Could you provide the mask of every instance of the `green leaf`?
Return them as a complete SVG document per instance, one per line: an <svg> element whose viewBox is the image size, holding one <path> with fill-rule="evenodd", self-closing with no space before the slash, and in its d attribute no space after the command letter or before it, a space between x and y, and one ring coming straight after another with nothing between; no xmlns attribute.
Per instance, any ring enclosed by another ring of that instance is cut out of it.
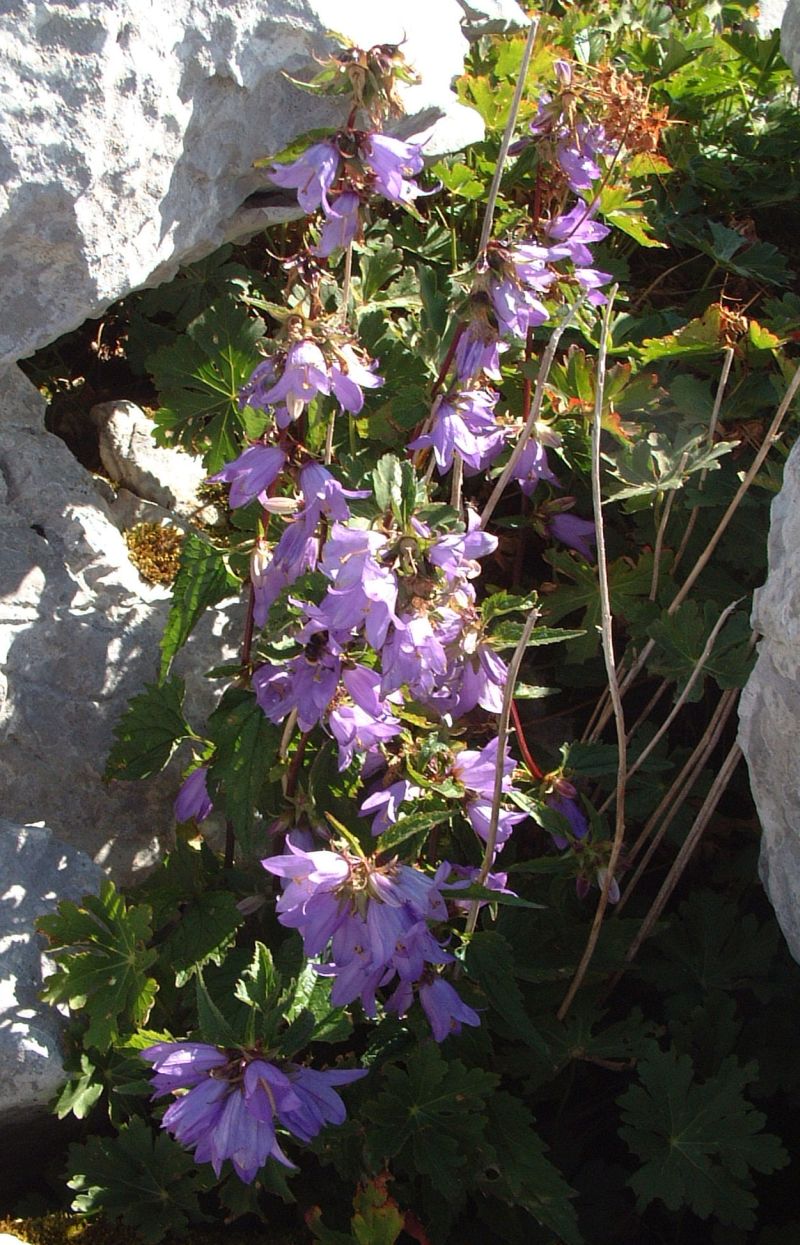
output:
<svg viewBox="0 0 800 1245"><path fill-rule="evenodd" d="M555 591L543 598L542 609L548 623L555 623L573 612L582 611L582 633L575 633L578 637L570 645L570 660L585 661L594 654L599 644L600 602L597 578L597 568L575 560L568 553L549 550L545 556L554 568L573 582L569 584L559 583ZM645 551L634 565L628 558L619 558L608 565L609 588L612 616L623 620L642 599L647 600L652 579L653 554Z"/></svg>
<svg viewBox="0 0 800 1245"><path fill-rule="evenodd" d="M390 510L401 527L405 527L410 520L417 498L417 480L412 464L406 460L402 461L392 454L388 454L381 457L372 474L373 490L376 503L383 513Z"/></svg>
<svg viewBox="0 0 800 1245"><path fill-rule="evenodd" d="M236 931L244 919L237 906L236 898L232 893L207 891L199 894L181 909L179 923L167 936L160 949L161 960L175 972L177 988L185 985L195 971L210 961L220 964L225 950L234 942Z"/></svg>
<svg viewBox="0 0 800 1245"><path fill-rule="evenodd" d="M544 1044L534 1029L525 1009L522 993L516 979L512 946L501 934L493 930L474 933L467 946L464 961L468 976L477 983L492 1008L506 1021L513 1035L521 1039L528 1045L544 1049Z"/></svg>
<svg viewBox="0 0 800 1245"><path fill-rule="evenodd" d="M277 757L281 730L266 719L252 692L235 687L228 690L209 719L209 734L216 747L214 759L209 769L208 785L214 799L221 799L225 815L232 823L235 835L245 851L249 852L252 846L252 832L258 799L266 778Z"/></svg>
<svg viewBox="0 0 800 1245"><path fill-rule="evenodd" d="M734 1057L723 1061L718 1075L698 1084L689 1057L677 1054L673 1047L663 1052L654 1042L638 1067L639 1084L630 1087L618 1100L622 1113L621 1136L643 1163L631 1182L640 1212L658 1198L673 1212L686 1206L702 1219L715 1215L722 1223L747 1229L755 1224L751 1171L768 1174L788 1164L789 1158L776 1136L762 1131L766 1118L745 1099L743 1089L758 1078L756 1063L741 1067Z"/></svg>
<svg viewBox="0 0 800 1245"><path fill-rule="evenodd" d="M225 1048L234 1048L240 1044L237 1031L213 1000L203 979L202 970L198 970L195 979L195 992L199 1031L204 1042Z"/></svg>
<svg viewBox="0 0 800 1245"><path fill-rule="evenodd" d="M238 393L262 358L255 345L264 333L263 321L250 317L235 297L228 296L221 299L193 321L175 343L158 351L147 360L162 404L154 416L157 442L162 445L179 444L191 450L200 451L209 472L215 472L240 453L242 432L252 434L263 425L263 417L247 409L239 411Z"/></svg>
<svg viewBox="0 0 800 1245"><path fill-rule="evenodd" d="M643 200L629 196L626 187L607 185L601 192L599 198L599 214L612 226L632 238L641 246L650 248L659 247L666 247L666 243L654 237L652 231L653 227L644 210L646 205Z"/></svg>
<svg viewBox="0 0 800 1245"><path fill-rule="evenodd" d="M485 1125L484 1111L487 1099L496 1088L498 1077L477 1068L468 1069L458 1060L445 1060L435 1042L424 1042L409 1053L404 1067L386 1066L383 1073L384 1090L364 1107L364 1113L373 1125L366 1138L371 1161L379 1166L385 1158L393 1158L393 1168L426 1176L445 1198L456 1198L462 1190L465 1174L462 1170L475 1152Z"/></svg>
<svg viewBox="0 0 800 1245"><path fill-rule="evenodd" d="M499 651L516 648L522 638L524 624L511 621L505 621L495 628L491 634L490 639L493 648ZM536 626L528 639L527 647L542 646L578 638L584 635L584 630L565 630L543 626Z"/></svg>
<svg viewBox="0 0 800 1245"><path fill-rule="evenodd" d="M107 779L138 779L147 777L164 769L181 740L191 737L192 732L182 713L184 684L182 679L174 677L160 685L145 685L145 689L131 699L123 715L114 728L115 741L108 756L105 773Z"/></svg>
<svg viewBox="0 0 800 1245"><path fill-rule="evenodd" d="M214 1180L208 1168L198 1168L191 1155L162 1130L154 1136L144 1121L135 1116L128 1125L123 1126L116 1138L93 1137L84 1145L71 1145L69 1152L70 1188L76 1192L71 1208L83 1214L100 1214L112 1221L118 1218L148 1245L156 1245L168 1235L184 1236L189 1224L204 1221L197 1196Z"/></svg>
<svg viewBox="0 0 800 1245"><path fill-rule="evenodd" d="M151 909L145 905L128 906L111 881L104 880L99 896L86 896L81 907L70 901L62 901L56 914L40 918L38 925L51 942L51 954L57 965L56 973L46 979L42 997L52 1004L66 1003L73 1011L83 1011L89 1023L83 1042L103 1052L122 1033L128 1033L146 1024L158 986L146 972L156 959L156 952L145 947L151 936Z"/></svg>
<svg viewBox="0 0 800 1245"><path fill-rule="evenodd" d="M639 359L646 364L665 358L680 358L710 356L720 353L726 343L723 328L723 313L720 304L714 303L701 316L690 321L681 328L661 338L645 338L639 350Z"/></svg>
<svg viewBox="0 0 800 1245"><path fill-rule="evenodd" d="M357 1245L394 1245L403 1230L404 1218L395 1200L389 1196L387 1189L388 1177L383 1175L367 1181L359 1187L354 1198L354 1212L351 1222L352 1236Z"/></svg>
<svg viewBox="0 0 800 1245"><path fill-rule="evenodd" d="M648 633L657 646L647 664L649 670L676 683L676 695L680 693L697 665L708 637L718 619L719 609L713 602L705 601L702 609L696 601L688 600L671 616L666 611L648 627ZM756 660L750 644L751 629L747 613L739 610L731 616L723 627L705 664L705 674L711 675L721 689L743 687ZM704 675L698 678L689 697L690 702L701 700L706 679Z"/></svg>
<svg viewBox="0 0 800 1245"><path fill-rule="evenodd" d="M203 612L239 589L239 582L228 569L222 553L191 530L183 542L178 573L173 584L170 611L161 641L161 661L159 681L163 684L175 655L186 641Z"/></svg>
<svg viewBox="0 0 800 1245"><path fill-rule="evenodd" d="M401 818L375 840L375 851L379 854L393 852L395 848L413 836L418 836L420 840L419 849L426 840L431 829L449 819L452 814L452 809L440 809L434 811L417 813Z"/></svg>
<svg viewBox="0 0 800 1245"><path fill-rule="evenodd" d="M58 1119L63 1119L71 1113L78 1119L85 1119L104 1092L104 1081L97 1077L97 1069L85 1052L80 1055L80 1071L73 1074L64 1086L57 1100L55 1109Z"/></svg>
<svg viewBox="0 0 800 1245"><path fill-rule="evenodd" d="M581 1245L582 1239L572 1201L575 1195L558 1170L546 1157L546 1148L535 1129L535 1122L525 1104L502 1090L493 1094L488 1103L489 1126L487 1137L494 1150L491 1173L482 1178L481 1186L487 1194L524 1208L541 1224L555 1234L563 1245Z"/></svg>
<svg viewBox="0 0 800 1245"><path fill-rule="evenodd" d="M527 613L538 605L538 594L533 592L524 596L517 595L504 591L491 594L481 603L481 612L485 623L490 622L495 617L514 612L523 612Z"/></svg>

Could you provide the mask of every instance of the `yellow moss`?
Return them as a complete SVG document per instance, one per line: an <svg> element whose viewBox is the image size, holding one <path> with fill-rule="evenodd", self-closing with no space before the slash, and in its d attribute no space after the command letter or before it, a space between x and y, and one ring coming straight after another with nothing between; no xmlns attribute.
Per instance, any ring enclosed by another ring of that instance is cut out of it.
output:
<svg viewBox="0 0 800 1245"><path fill-rule="evenodd" d="M0 1218L0 1232L16 1236L29 1245L142 1245L141 1238L121 1224L108 1222L98 1218L86 1219L66 1213L55 1213L41 1218L16 1220ZM168 1237L163 1245L228 1245L293 1245L293 1240L281 1233L274 1235L265 1226L245 1227L216 1225L202 1228L193 1227L185 1239Z"/></svg>
<svg viewBox="0 0 800 1245"><path fill-rule="evenodd" d="M125 532L125 538L131 560L137 568L142 578L151 583L171 584L176 576L179 566L181 548L183 543L183 533L175 527L144 521Z"/></svg>

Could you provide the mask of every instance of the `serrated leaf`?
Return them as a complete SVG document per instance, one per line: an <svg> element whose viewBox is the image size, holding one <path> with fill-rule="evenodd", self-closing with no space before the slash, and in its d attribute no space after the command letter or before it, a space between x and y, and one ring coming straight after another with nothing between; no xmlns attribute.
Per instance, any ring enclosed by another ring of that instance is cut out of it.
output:
<svg viewBox="0 0 800 1245"><path fill-rule="evenodd" d="M381 854L392 852L402 843L415 836L420 838L420 849L431 829L449 819L453 811L447 808L433 811L417 813L402 817L375 840L375 852Z"/></svg>
<svg viewBox="0 0 800 1245"><path fill-rule="evenodd" d="M177 988L185 985L195 971L210 961L219 963L225 950L233 942L237 928L245 921L238 908L235 896L228 892L205 891L199 894L182 908L177 926L168 934L161 947L162 961L175 971Z"/></svg>
<svg viewBox="0 0 800 1245"><path fill-rule="evenodd" d="M146 905L128 906L111 881L103 880L99 896L87 896L80 906L70 901L63 901L55 914L40 918L38 926L51 942L51 953L57 965L56 973L45 980L42 998L53 1004L66 1003L73 1011L83 1011L88 1021L84 1044L105 1051L121 1032L130 1032L146 1024L158 987L147 971L156 959L156 953L145 946L151 937L151 909Z"/></svg>
<svg viewBox="0 0 800 1245"><path fill-rule="evenodd" d="M154 417L157 441L163 445L178 444L202 453L208 472L215 472L239 454L242 433L255 433L254 419L263 424L263 415L239 410L238 393L262 358L255 345L264 333L264 322L250 317L235 297L224 297L194 320L175 343L158 351L147 360L162 404Z"/></svg>
<svg viewBox="0 0 800 1245"><path fill-rule="evenodd" d="M491 1176L484 1178L481 1185L489 1195L523 1207L542 1225L556 1234L562 1245L581 1245L582 1239L572 1201L575 1195L558 1170L546 1156L546 1148L535 1129L535 1122L524 1103L502 1091L492 1095L488 1103L489 1126L487 1137L495 1152Z"/></svg>
<svg viewBox="0 0 800 1245"><path fill-rule="evenodd" d="M357 1245L394 1245L403 1230L405 1219L396 1202L388 1193L386 1176L378 1176L359 1187L354 1198L354 1212L351 1222L352 1236Z"/></svg>
<svg viewBox="0 0 800 1245"><path fill-rule="evenodd" d="M481 603L481 611L485 624L498 616L519 611L527 613L538 605L538 594L534 592L523 596L501 591L492 594Z"/></svg>
<svg viewBox="0 0 800 1245"><path fill-rule="evenodd" d="M221 552L191 530L183 541L178 572L172 587L172 600L166 626L160 642L161 651L160 682L164 682L174 657L186 641L202 613L239 589L239 582L228 570Z"/></svg>
<svg viewBox="0 0 800 1245"><path fill-rule="evenodd" d="M171 1233L182 1237L190 1224L205 1220L197 1197L211 1183L210 1169L198 1168L191 1155L163 1131L154 1135L142 1119L135 1117L123 1127L116 1138L93 1137L84 1145L71 1145L69 1153L70 1187L77 1194L72 1203L73 1209L85 1214L102 1214L111 1221L117 1218L140 1235L146 1245L155 1245Z"/></svg>
<svg viewBox="0 0 800 1245"><path fill-rule="evenodd" d="M445 1197L452 1197L460 1191L463 1179L461 1171L483 1133L485 1101L497 1085L497 1076L476 1068L468 1069L458 1060L445 1060L434 1043L427 1042L417 1046L406 1058L404 1067L390 1066L384 1068L384 1090L364 1107L364 1113L372 1124L367 1140L368 1149L377 1166L386 1157L394 1158L393 1167L426 1176Z"/></svg>
<svg viewBox="0 0 800 1245"><path fill-rule="evenodd" d="M219 706L210 716L208 726L210 736L215 745L215 755L210 767L207 782L215 802L220 799L226 816L231 822L237 839L247 853L252 848L252 832L259 795L270 769L275 764L280 738L280 729L266 719L252 692L239 688L232 688L225 693Z"/></svg>
<svg viewBox="0 0 800 1245"><path fill-rule="evenodd" d="M708 637L718 619L720 609L712 602L705 602L702 609L696 601L688 600L671 616L665 610L659 619L650 624L648 633L657 646L648 663L648 669L676 683L676 695L680 693L699 662ZM704 666L705 673L711 675L722 690L744 686L756 658L750 643L751 629L747 613L740 611L733 614L724 625ZM689 695L689 701L699 701L703 695L705 680L701 675Z"/></svg>
<svg viewBox="0 0 800 1245"><path fill-rule="evenodd" d="M645 338L639 350L639 358L645 364L665 358L679 358L709 356L718 354L725 344L725 335L723 329L723 310L719 303L709 306L702 315L690 321L681 328L661 338Z"/></svg>
<svg viewBox="0 0 800 1245"><path fill-rule="evenodd" d="M181 740L191 736L191 730L182 713L184 690L183 679L174 677L160 685L147 683L143 691L131 699L123 715L112 730L116 739L106 760L105 778L127 780L145 778L164 769Z"/></svg>
<svg viewBox="0 0 800 1245"><path fill-rule="evenodd" d="M505 621L497 626L492 632L490 638L492 647L499 651L516 648L522 638L524 624L511 621ZM572 630L553 628L545 626L536 626L528 639L527 647L532 647L553 644L578 638L584 634L584 630Z"/></svg>
<svg viewBox="0 0 800 1245"><path fill-rule="evenodd" d="M104 1081L97 1076L97 1069L85 1052L81 1054L79 1071L72 1075L63 1088L57 1100L55 1110L58 1119L63 1119L71 1113L78 1119L85 1119L104 1092Z"/></svg>
<svg viewBox="0 0 800 1245"><path fill-rule="evenodd" d="M516 979L513 951L511 946L503 936L494 929L473 933L466 949L464 962L468 976L478 985L492 1008L497 1011L510 1028L512 1033L527 1045L545 1049L542 1040L536 1032L526 1011L522 994Z"/></svg>
<svg viewBox="0 0 800 1245"><path fill-rule="evenodd" d="M542 599L542 611L548 623L554 623L575 611L582 611L582 631L571 644L570 658L575 661L588 659L596 652L599 643L600 604L596 567L574 560L568 553L550 550L544 555L554 568L569 579L572 583L559 583L557 589ZM612 616L623 619L642 599L647 600L651 585L653 556L651 552L644 552L635 564L625 557L609 563L608 574Z"/></svg>
<svg viewBox="0 0 800 1245"><path fill-rule="evenodd" d="M233 1048L239 1045L239 1038L235 1029L212 998L203 979L202 970L198 970L195 981L195 993L199 1032L204 1042L224 1048Z"/></svg>
<svg viewBox="0 0 800 1245"><path fill-rule="evenodd" d="M757 1064L739 1065L734 1057L723 1061L718 1075L698 1084L690 1058L671 1049L663 1052L654 1042L638 1066L639 1082L618 1099L623 1123L619 1133L643 1164L631 1181L640 1211L658 1198L673 1212L686 1206L702 1219L715 1215L722 1223L747 1229L755 1224L751 1171L770 1173L788 1164L788 1156L775 1135L762 1132L766 1117L751 1106L742 1091L757 1078Z"/></svg>

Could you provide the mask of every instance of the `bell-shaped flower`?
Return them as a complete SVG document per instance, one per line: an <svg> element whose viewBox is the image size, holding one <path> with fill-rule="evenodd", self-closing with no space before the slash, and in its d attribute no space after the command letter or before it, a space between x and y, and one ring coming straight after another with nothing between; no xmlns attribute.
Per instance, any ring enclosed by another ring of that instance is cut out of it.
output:
<svg viewBox="0 0 800 1245"><path fill-rule="evenodd" d="M340 154L331 142L320 142L309 147L296 159L289 163L272 165L269 172L270 179L278 186L296 190L299 204L305 213L312 213L322 205L327 214L330 210L327 194L334 182L339 168Z"/></svg>
<svg viewBox="0 0 800 1245"><path fill-rule="evenodd" d="M246 505L264 493L273 484L280 474L286 461L286 454L279 448L258 443L250 446L236 459L226 465L217 473L210 477L210 481L230 483L231 487L229 495L229 504L232 509Z"/></svg>

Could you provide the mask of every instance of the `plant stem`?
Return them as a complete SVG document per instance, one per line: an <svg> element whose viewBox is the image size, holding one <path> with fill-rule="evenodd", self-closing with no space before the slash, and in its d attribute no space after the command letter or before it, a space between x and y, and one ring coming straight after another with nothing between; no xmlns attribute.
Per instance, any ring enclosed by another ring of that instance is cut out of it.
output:
<svg viewBox="0 0 800 1245"><path fill-rule="evenodd" d="M615 830L607 869L586 947L573 979L557 1014L559 1021L564 1019L586 974L595 950L622 846L625 829L625 794L627 757L624 712L617 678L603 516L600 465L600 446L607 357L610 334L611 315L616 291L616 286L610 292L603 319L598 356L592 438L592 492L597 544L598 573L601 613L601 641L616 729L618 756L617 765Z"/></svg>
<svg viewBox="0 0 800 1245"><path fill-rule="evenodd" d="M485 850L477 881L480 886L485 883L495 855L504 773L505 755L513 703L513 696L521 665L529 639L539 617L538 610L532 609L524 625L522 634L509 664L500 716L498 723L498 745L491 810ZM466 933L470 934L475 930L480 904L478 899L471 904L466 923Z"/></svg>
<svg viewBox="0 0 800 1245"><path fill-rule="evenodd" d="M480 527L485 528L499 501L522 453L532 433L540 414L544 396L544 390L561 337L574 320L578 311L584 300L582 295L572 306L562 321L554 329L542 358L537 379L530 412L516 445L487 502L481 515Z"/></svg>
<svg viewBox="0 0 800 1245"><path fill-rule="evenodd" d="M721 409L722 402L727 385L734 355L733 347L727 347L713 406L712 412L710 417L706 445L711 448ZM685 530L672 565L671 572L673 576L684 554L696 522L699 508L696 504L689 515ZM709 469L705 468L700 474L698 492L703 490Z"/></svg>
<svg viewBox="0 0 800 1245"><path fill-rule="evenodd" d="M539 18L534 18L531 22L517 79L516 87L509 112L486 205L478 249L478 265L480 266L490 239L494 214L504 167L526 83L527 73L529 67L539 23Z"/></svg>

